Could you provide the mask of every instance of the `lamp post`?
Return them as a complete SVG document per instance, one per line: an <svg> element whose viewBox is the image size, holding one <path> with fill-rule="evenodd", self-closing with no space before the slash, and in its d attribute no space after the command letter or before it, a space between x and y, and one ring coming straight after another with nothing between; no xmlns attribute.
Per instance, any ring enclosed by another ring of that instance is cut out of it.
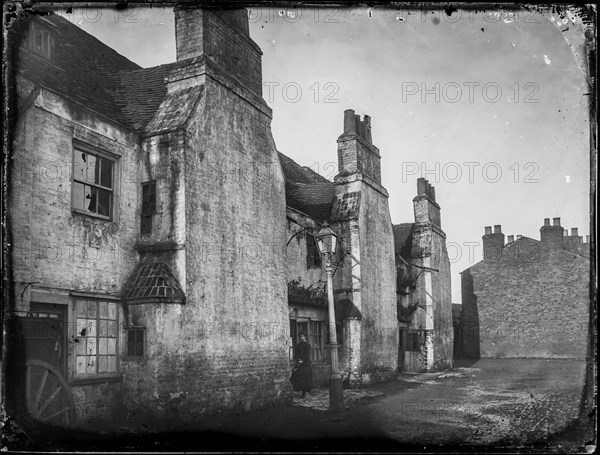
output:
<svg viewBox="0 0 600 455"><path fill-rule="evenodd" d="M329 383L330 403L330 410L334 412L340 412L344 410L342 380L338 365L338 350L333 292L332 278L333 270L332 259L335 254L338 241L338 237L325 221L315 238L316 238L319 251L324 260L325 268L327 275L328 303L330 352L331 372Z"/></svg>

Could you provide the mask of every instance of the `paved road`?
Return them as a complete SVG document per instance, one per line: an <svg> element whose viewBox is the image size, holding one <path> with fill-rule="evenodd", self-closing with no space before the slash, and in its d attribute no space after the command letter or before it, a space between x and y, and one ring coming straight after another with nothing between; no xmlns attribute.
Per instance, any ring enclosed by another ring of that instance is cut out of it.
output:
<svg viewBox="0 0 600 455"><path fill-rule="evenodd" d="M484 359L469 365L458 366L449 372L399 375L398 380L360 390L345 391L347 410L339 415L322 410L327 401L327 390L316 391L303 400L296 394L294 406L272 408L255 412L216 417L194 426L194 432L182 432L180 428L169 433L159 433L147 427L123 429L119 435L96 435L80 432L74 435L56 435L52 448L109 450L114 449L160 450L289 450L300 449L323 450L398 450L400 446L421 451L442 447L463 450L487 450L509 452L538 449L561 453L579 451L581 439L561 437L578 416L584 381L585 362L570 360ZM44 435L30 434L29 445L39 440Z"/></svg>

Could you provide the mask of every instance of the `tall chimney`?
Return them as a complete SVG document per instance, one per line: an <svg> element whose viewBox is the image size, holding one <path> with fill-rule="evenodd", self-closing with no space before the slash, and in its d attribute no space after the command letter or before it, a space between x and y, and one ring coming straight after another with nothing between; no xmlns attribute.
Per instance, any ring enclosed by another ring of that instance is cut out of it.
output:
<svg viewBox="0 0 600 455"><path fill-rule="evenodd" d="M513 243L514 241L514 235L509 235L507 238L507 244L509 243Z"/></svg>
<svg viewBox="0 0 600 455"><path fill-rule="evenodd" d="M501 225L495 225L493 234L491 228L492 227L486 227L484 236L482 237L483 245L483 260L499 260L501 256L504 245L505 236L501 231Z"/></svg>
<svg viewBox="0 0 600 455"><path fill-rule="evenodd" d="M381 185L381 161L379 149L371 143L371 118L365 114L363 121L351 108L344 111L344 131L338 138L338 169L339 173L334 180L339 181L347 176L360 173L366 176L379 185Z"/></svg>
<svg viewBox="0 0 600 455"><path fill-rule="evenodd" d="M552 226L545 223L540 229L540 251L543 258L547 258L553 256L558 251L563 249L564 241L564 228L560 226L560 218L553 218L553 222Z"/></svg>
<svg viewBox="0 0 600 455"><path fill-rule="evenodd" d="M417 178L417 196L413 200L415 219L416 223L431 223L441 228L441 219L440 206L435 201L435 191L434 189L425 178Z"/></svg>
<svg viewBox="0 0 600 455"><path fill-rule="evenodd" d="M257 44L250 38L249 31L247 9L207 10L194 5L181 5L174 7L176 42L176 56L178 62L201 56L205 57L227 76L232 77L240 82L243 87L262 97L262 67L261 60L262 52Z"/></svg>

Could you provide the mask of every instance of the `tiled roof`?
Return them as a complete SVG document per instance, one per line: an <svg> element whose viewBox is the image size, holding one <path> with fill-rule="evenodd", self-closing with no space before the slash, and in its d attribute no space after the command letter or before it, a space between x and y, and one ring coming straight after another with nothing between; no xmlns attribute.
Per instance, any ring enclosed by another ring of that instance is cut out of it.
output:
<svg viewBox="0 0 600 455"><path fill-rule="evenodd" d="M108 118L127 125L126 117L118 105L114 96L110 75L122 70L136 70L140 67L62 17L55 14L49 14L45 16L30 16L30 19L49 31L55 38L55 54L51 63L44 58L32 52L26 51L20 52L16 66L23 75L32 81L39 84Z"/></svg>
<svg viewBox="0 0 600 455"><path fill-rule="evenodd" d="M187 65L187 61L171 63L150 68L142 68L129 60L67 20L58 15L51 13L44 17L30 16L32 20L49 30L55 38L55 55L51 62L32 52L26 51L21 52L17 67L26 78L107 118L137 131L146 131L165 98L167 91L165 79L175 68ZM185 115L186 109L173 109L173 100L176 104L182 101L186 108L200 93L187 94L173 97L167 113L154 126L165 127L167 122L171 127L176 117Z"/></svg>
<svg viewBox="0 0 600 455"><path fill-rule="evenodd" d="M332 183L327 179L306 166L301 166L293 160L280 152L278 152L281 165L285 179L289 181L304 183Z"/></svg>
<svg viewBox="0 0 600 455"><path fill-rule="evenodd" d="M128 280L123 293L123 301L130 304L143 303L185 303L185 296L177 280L171 271L167 263L161 262L154 262L150 260L146 260L137 265Z"/></svg>
<svg viewBox="0 0 600 455"><path fill-rule="evenodd" d="M395 249L395 254L400 256L406 260L410 258L412 254L412 240L414 225L414 223L401 223L403 224L393 225L393 230Z"/></svg>
<svg viewBox="0 0 600 455"><path fill-rule="evenodd" d="M292 159L279 152L279 157L283 173L285 178L286 198L286 204L290 207L302 212L317 220L329 220L331 216L331 212L335 195L335 187L333 183L306 166L301 166Z"/></svg>
<svg viewBox="0 0 600 455"><path fill-rule="evenodd" d="M286 201L287 205L308 215L317 220L329 220L331 216L331 212L335 193L335 187L333 183L315 183L311 184L301 183L286 180L285 184L286 192Z"/></svg>
<svg viewBox="0 0 600 455"><path fill-rule="evenodd" d="M114 93L115 99L127 124L136 130L146 129L165 97L167 90L164 80L179 63L175 62L150 68L131 70L121 70L111 76L112 85L111 89Z"/></svg>

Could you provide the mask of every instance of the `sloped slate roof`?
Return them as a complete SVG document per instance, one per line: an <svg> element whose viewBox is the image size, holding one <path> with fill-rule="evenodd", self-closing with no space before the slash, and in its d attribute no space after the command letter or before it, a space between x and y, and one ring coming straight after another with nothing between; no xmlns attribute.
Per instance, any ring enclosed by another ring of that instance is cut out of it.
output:
<svg viewBox="0 0 600 455"><path fill-rule="evenodd" d="M410 258L412 254L412 239L413 235L414 223L401 223L403 224L393 225L393 230L395 249L395 254L400 256L406 260Z"/></svg>
<svg viewBox="0 0 600 455"><path fill-rule="evenodd" d="M301 166L293 160L280 152L278 152L281 165L286 180L302 183L332 183L327 179L306 166Z"/></svg>
<svg viewBox="0 0 600 455"><path fill-rule="evenodd" d="M158 132L174 128L186 122L192 111L203 90L199 90L196 86L183 89L168 93L164 98L154 117L148 125L146 129L150 131Z"/></svg>
<svg viewBox="0 0 600 455"><path fill-rule="evenodd" d="M177 280L171 271L167 263L147 260L138 264L130 276L123 292L123 301L131 304L142 303L185 303L185 296Z"/></svg>
<svg viewBox="0 0 600 455"><path fill-rule="evenodd" d="M335 193L335 187L332 182L307 184L286 180L285 184L286 192L286 201L287 205L304 213L317 220L329 220L331 216L331 212Z"/></svg>
<svg viewBox="0 0 600 455"><path fill-rule="evenodd" d="M188 61L176 62L149 68L142 68L129 60L67 20L56 14L50 13L44 17L33 16L29 18L50 31L55 38L55 55L51 62L32 52L25 51L20 53L20 59L17 63L18 70L28 79L113 121L140 132L150 130L149 125L163 102L167 93L165 79L174 69L187 65ZM166 121L163 117L155 126L164 127L165 121L172 125L172 121L179 113L170 106L164 117L172 117ZM186 104L194 95L186 92L183 100L179 98L177 102L182 101Z"/></svg>
<svg viewBox="0 0 600 455"><path fill-rule="evenodd" d="M122 70L136 70L140 67L57 14L48 14L46 17L32 16L28 18L49 31L55 37L55 53L52 63L32 52L19 52L20 59L16 64L19 71L30 80L88 108L108 118L127 125L125 116L120 108L111 89L112 83L110 74ZM25 28L23 23L22 28L24 37Z"/></svg>
<svg viewBox="0 0 600 455"><path fill-rule="evenodd" d="M335 195L335 185L324 177L305 166L301 166L293 160L285 155L279 152L279 157L283 173L285 178L286 198L286 204L290 207L300 211L317 220L329 220L331 217L332 208Z"/></svg>
<svg viewBox="0 0 600 455"><path fill-rule="evenodd" d="M144 129L148 131L147 125L153 118L156 112L163 101L167 92L165 79L174 68L178 66L177 62L150 68L134 70L121 70L111 76L112 85L111 89L114 93L116 101L126 122L136 130Z"/></svg>

